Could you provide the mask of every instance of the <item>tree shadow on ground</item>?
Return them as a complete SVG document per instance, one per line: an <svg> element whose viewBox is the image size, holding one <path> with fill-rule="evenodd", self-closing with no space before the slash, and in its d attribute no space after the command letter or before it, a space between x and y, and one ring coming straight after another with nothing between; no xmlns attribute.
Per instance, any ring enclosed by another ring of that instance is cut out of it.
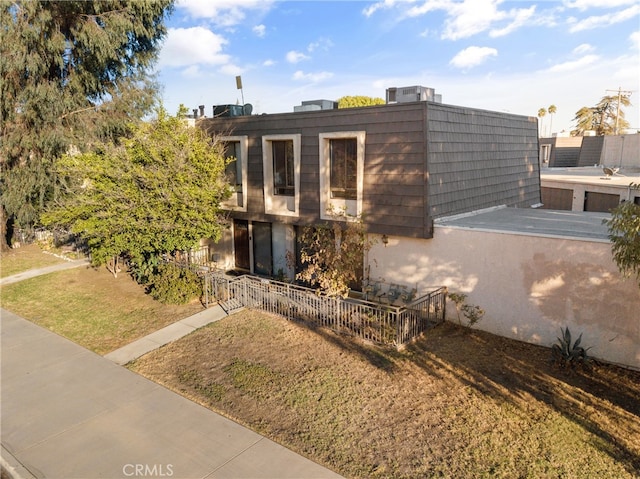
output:
<svg viewBox="0 0 640 479"><path fill-rule="evenodd" d="M640 470L640 445L638 441L640 435L640 372L629 370L613 365L596 363L589 369L563 369L551 364L551 349L505 338L481 331L468 329L451 323L446 324L428 332L408 345L405 351L406 357L428 374L438 378L442 368L457 376L458 380L499 403L509 402L525 412L527 399L532 397L544 403L606 442L610 447L602 447L612 458L624 465L630 473L635 474ZM635 448L628 447L628 443L634 444Z"/></svg>

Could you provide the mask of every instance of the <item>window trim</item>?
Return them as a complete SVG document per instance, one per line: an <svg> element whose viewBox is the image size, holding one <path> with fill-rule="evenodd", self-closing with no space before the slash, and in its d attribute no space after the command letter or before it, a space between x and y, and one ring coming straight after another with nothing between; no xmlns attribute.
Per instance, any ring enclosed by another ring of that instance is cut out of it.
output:
<svg viewBox="0 0 640 479"><path fill-rule="evenodd" d="M228 142L239 142L241 161L241 171L242 179L241 177L242 199L242 206L235 205L233 198L230 199L223 202L222 207L229 210L247 212L248 186L248 181L247 177L248 173L248 135L240 135L238 136L224 136L220 137L220 141L227 143Z"/></svg>
<svg viewBox="0 0 640 479"><path fill-rule="evenodd" d="M362 212L364 177L365 144L366 136L366 131L341 131L337 132L327 132L319 134L319 167L320 175L319 179L320 187L320 215L321 219L332 220L340 219L330 214L331 210L338 212L344 211L348 214L344 217L345 222L349 217L354 218L360 216ZM357 188L356 199L336 198L332 198L331 191L331 165L330 148L331 140L336 139L345 139L348 138L356 138L357 180L356 179Z"/></svg>
<svg viewBox="0 0 640 479"><path fill-rule="evenodd" d="M301 134L276 134L262 136L263 176L264 199L265 205L265 213L286 216L299 216L300 188L301 143ZM281 141L284 140L293 140L294 168L294 192L293 196L275 194L274 174L273 163L273 141Z"/></svg>

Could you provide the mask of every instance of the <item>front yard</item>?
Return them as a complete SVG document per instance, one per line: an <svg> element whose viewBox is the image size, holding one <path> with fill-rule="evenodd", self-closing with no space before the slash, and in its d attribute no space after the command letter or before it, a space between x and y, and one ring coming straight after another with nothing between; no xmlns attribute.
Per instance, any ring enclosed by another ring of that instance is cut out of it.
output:
<svg viewBox="0 0 640 479"><path fill-rule="evenodd" d="M503 477L508 478L627 478L640 477L640 373L608 365L596 365L591 371L565 371L549 365L550 350L446 323L431 330L400 352L367 344L323 329L246 309L145 356L128 366L133 370L243 424L349 478ZM164 326L202 310L202 305L164 306L144 294L144 290L123 273L115 280L106 270L83 267L4 286L0 295L3 307L67 337L102 355Z"/></svg>
<svg viewBox="0 0 640 479"><path fill-rule="evenodd" d="M131 369L233 419L350 478L498 477L513 478L636 478L640 470L640 373L611 366L597 366L591 371L565 372L549 365L550 349L517 342L449 323L436 327L402 352L367 345L333 333L248 309L200 330L179 341L147 355L130 365Z"/></svg>

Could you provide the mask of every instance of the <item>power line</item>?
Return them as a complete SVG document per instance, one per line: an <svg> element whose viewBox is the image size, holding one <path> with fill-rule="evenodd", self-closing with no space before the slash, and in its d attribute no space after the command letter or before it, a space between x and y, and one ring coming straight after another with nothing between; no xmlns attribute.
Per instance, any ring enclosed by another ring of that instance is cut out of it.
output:
<svg viewBox="0 0 640 479"><path fill-rule="evenodd" d="M621 99L622 94L626 95L624 96L630 95L634 92L632 91L623 91L620 86L617 90L611 90L607 89L606 92L618 92L618 99L617 104L616 119L615 123L614 134L617 135L618 133L619 116Z"/></svg>

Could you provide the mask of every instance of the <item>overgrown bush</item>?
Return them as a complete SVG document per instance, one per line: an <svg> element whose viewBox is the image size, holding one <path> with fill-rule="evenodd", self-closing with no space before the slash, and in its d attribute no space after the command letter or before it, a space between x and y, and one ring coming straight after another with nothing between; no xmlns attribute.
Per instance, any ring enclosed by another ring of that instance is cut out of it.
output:
<svg viewBox="0 0 640 479"><path fill-rule="evenodd" d="M159 257L154 254L152 255L144 255L139 258L133 258L129 260L129 271L134 280L139 284L145 285L150 283L155 274L157 275L160 262Z"/></svg>
<svg viewBox="0 0 640 479"><path fill-rule="evenodd" d="M149 286L149 292L153 298L164 303L171 304L184 304L188 303L194 299L202 297L203 291L203 286L202 279L194 272L188 269L179 267L172 264L168 263L159 265L156 273L150 277Z"/></svg>

